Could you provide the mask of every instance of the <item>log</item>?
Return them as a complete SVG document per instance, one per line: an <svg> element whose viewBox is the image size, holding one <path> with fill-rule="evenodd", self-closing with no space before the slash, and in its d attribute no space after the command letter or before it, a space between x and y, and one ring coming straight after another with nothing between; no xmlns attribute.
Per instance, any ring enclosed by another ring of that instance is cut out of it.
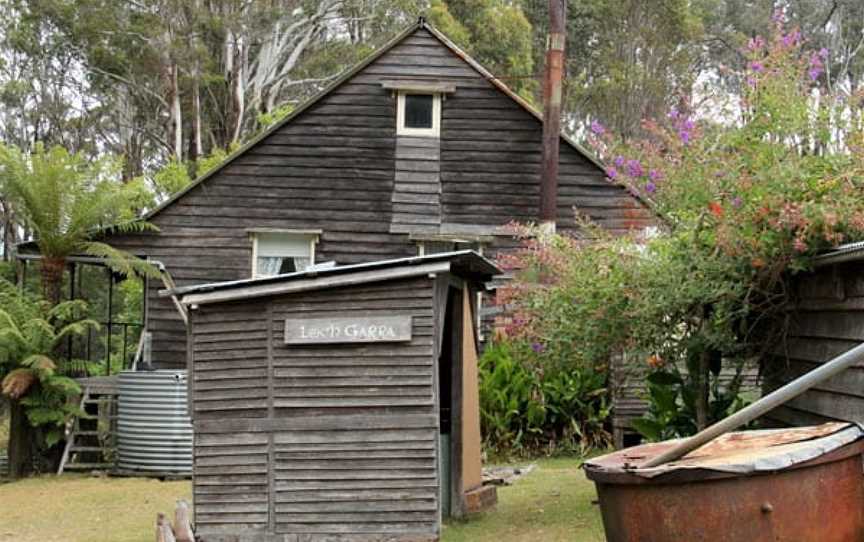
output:
<svg viewBox="0 0 864 542"><path fill-rule="evenodd" d="M163 513L157 513L156 530L156 542L176 542L171 526Z"/></svg>
<svg viewBox="0 0 864 542"><path fill-rule="evenodd" d="M190 513L188 501L182 499L177 501L177 505L175 510L174 529L174 533L176 537L176 542L195 542L190 520Z"/></svg>

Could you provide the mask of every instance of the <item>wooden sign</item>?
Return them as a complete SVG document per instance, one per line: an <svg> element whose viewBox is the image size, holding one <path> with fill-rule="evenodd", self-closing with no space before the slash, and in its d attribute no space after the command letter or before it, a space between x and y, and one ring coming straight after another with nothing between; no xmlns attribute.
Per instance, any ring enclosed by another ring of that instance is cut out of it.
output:
<svg viewBox="0 0 864 542"><path fill-rule="evenodd" d="M412 337L412 321L411 316L359 316L357 317L344 317L305 319L286 319L285 326L284 340L286 344L324 344L397 342L410 341Z"/></svg>

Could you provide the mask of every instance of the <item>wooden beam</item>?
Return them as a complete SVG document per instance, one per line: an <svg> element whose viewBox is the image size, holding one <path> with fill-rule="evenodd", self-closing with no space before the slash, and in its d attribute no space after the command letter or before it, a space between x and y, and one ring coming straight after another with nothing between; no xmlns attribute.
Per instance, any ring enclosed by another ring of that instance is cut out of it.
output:
<svg viewBox="0 0 864 542"><path fill-rule="evenodd" d="M380 85L385 89L398 91L417 92L440 93L454 93L456 90L456 85L451 82L440 82L417 80L383 80Z"/></svg>

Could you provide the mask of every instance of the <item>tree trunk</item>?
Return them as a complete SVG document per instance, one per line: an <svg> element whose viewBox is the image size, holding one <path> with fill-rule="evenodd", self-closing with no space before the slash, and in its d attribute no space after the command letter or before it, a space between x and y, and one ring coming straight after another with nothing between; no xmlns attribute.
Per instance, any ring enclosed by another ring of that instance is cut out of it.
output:
<svg viewBox="0 0 864 542"><path fill-rule="evenodd" d="M195 162L203 157L202 130L202 120L200 94L200 84L196 74L196 78L193 84L193 124L191 138L191 146L189 156L189 160Z"/></svg>
<svg viewBox="0 0 864 542"><path fill-rule="evenodd" d="M9 477L13 479L24 477L32 473L33 461L33 431L27 419L24 407L18 400L10 400L10 419L8 449Z"/></svg>
<svg viewBox="0 0 864 542"><path fill-rule="evenodd" d="M709 389L710 349L706 348L699 355L699 360L697 380L696 411L696 420L697 430L701 431L708 426L709 418Z"/></svg>
<svg viewBox="0 0 864 542"><path fill-rule="evenodd" d="M66 264L66 258L55 258L43 257L40 267L43 293L44 297L53 307L61 302L62 288L62 282Z"/></svg>
<svg viewBox="0 0 864 542"><path fill-rule="evenodd" d="M183 158L183 137L182 133L183 129L182 110L179 83L179 67L175 61L170 67L171 125L172 142L174 158L180 163Z"/></svg>

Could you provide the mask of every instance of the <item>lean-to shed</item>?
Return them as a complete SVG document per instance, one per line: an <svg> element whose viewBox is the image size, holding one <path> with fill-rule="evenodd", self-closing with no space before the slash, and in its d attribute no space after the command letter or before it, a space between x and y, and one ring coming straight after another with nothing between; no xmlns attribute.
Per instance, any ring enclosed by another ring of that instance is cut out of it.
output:
<svg viewBox="0 0 864 542"><path fill-rule="evenodd" d="M406 541L437 540L442 516L460 516L495 503L494 488L482 485L474 293L499 270L492 263L471 251L457 252L300 272L286 275L183 288L174 292L190 310L189 356L190 402L194 428L194 508L197 533L206 541Z"/></svg>

